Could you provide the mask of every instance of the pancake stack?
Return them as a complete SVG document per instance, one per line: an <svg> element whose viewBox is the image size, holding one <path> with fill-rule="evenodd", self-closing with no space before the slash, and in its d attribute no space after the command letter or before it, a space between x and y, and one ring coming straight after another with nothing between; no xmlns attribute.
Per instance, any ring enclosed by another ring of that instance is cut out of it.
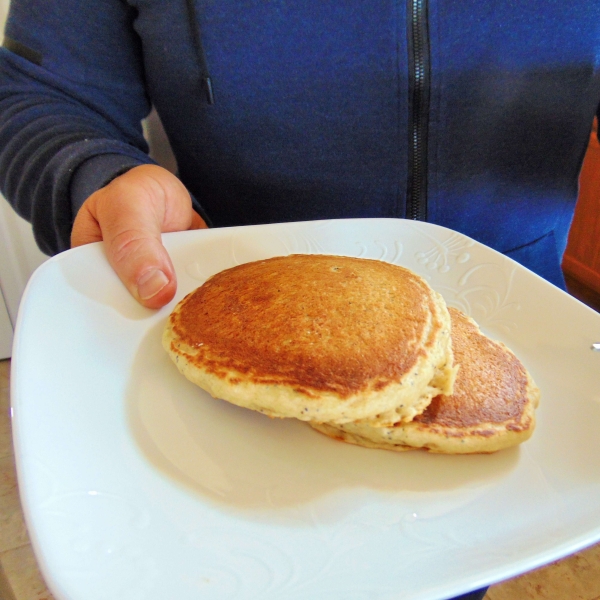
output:
<svg viewBox="0 0 600 600"><path fill-rule="evenodd" d="M163 345L183 375L215 397L273 417L294 418L305 421L326 435L362 446L400 450L420 448L447 453L491 452L524 441L533 431L539 392L524 367L508 348L485 337L473 321L455 309L448 309L443 298L412 270L380 261L328 255L291 255L243 264L216 274L182 300L170 315L163 337Z"/></svg>

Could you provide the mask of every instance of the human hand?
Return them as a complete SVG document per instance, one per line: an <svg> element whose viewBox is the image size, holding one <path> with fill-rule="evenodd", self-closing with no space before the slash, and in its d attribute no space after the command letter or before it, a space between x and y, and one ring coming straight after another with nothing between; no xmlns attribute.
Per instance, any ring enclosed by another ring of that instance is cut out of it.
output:
<svg viewBox="0 0 600 600"><path fill-rule="evenodd" d="M177 284L174 268L169 256L161 241L161 233L193 229L208 228L203 219L193 210L190 195L180 180L164 168L153 165L142 165L133 168L90 196L83 204L75 219L71 236L71 246L75 247L94 242L104 241L109 262L121 280L135 299L147 308L160 308L169 302L174 296Z"/></svg>

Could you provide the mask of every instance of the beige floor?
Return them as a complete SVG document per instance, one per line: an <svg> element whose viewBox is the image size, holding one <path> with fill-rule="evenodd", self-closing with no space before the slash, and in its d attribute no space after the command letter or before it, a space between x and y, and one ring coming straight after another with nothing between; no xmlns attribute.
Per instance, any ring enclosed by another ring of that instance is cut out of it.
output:
<svg viewBox="0 0 600 600"><path fill-rule="evenodd" d="M0 600L53 600L38 570L25 527L19 501L12 448L9 413L9 389L10 361L0 361L0 573ZM486 600L600 600L600 544L582 552L528 574L492 587L486 596Z"/></svg>

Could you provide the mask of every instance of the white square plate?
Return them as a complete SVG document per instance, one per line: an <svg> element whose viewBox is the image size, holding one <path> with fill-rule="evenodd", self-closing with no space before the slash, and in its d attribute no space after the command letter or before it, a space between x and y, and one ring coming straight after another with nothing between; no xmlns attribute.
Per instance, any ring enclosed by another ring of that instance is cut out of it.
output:
<svg viewBox="0 0 600 600"><path fill-rule="evenodd" d="M507 258L455 232L430 224L399 220L373 219L281 224L177 233L163 236L179 276L178 294L170 305L155 313L136 305L109 267L99 243L67 252L43 264L33 277L22 302L13 355L13 421L18 472L25 514L43 574L57 600L224 600L439 600L507 578L569 554L600 539L600 353L591 351L592 342L600 342L600 315ZM522 446L492 455L452 456L370 450L336 442L293 420L275 420L213 399L181 376L160 345L161 331L174 304L213 273L240 263L288 253L330 253L381 259L406 266L421 274L452 304L474 317L487 334L508 344L527 366L543 393L534 437Z"/></svg>

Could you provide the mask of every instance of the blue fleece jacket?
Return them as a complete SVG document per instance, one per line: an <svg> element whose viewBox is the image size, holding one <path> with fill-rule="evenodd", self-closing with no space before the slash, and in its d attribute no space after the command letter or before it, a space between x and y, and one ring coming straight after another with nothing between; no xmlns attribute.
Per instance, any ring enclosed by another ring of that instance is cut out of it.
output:
<svg viewBox="0 0 600 600"><path fill-rule="evenodd" d="M84 5L78 0L13 0L0 57L0 188L19 213L32 222L39 245L47 254L67 249L73 216L88 195L129 167L150 161L140 123L154 104L161 118L178 162L179 175L196 200L196 209L215 226L343 217L419 217L462 232L509 255L558 285L564 285L559 267L576 198L578 174L600 95L600 3L587 0L487 0L302 0L95 0ZM215 103L206 92L211 82Z"/></svg>

